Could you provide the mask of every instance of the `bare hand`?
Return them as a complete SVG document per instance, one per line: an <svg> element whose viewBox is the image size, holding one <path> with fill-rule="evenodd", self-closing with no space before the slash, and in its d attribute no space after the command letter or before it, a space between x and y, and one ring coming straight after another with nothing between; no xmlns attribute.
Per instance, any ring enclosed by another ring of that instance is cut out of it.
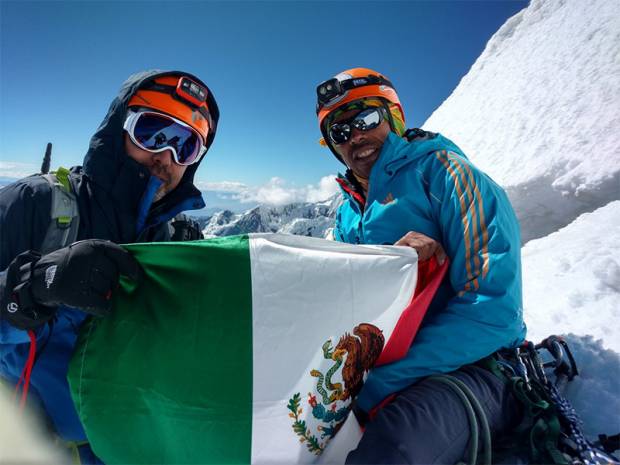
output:
<svg viewBox="0 0 620 465"><path fill-rule="evenodd" d="M440 243L429 237L421 233L410 231L393 245L402 246L406 246L414 248L418 254L419 261L423 261L429 259L434 255L435 255L440 266L445 262L447 257L445 252Z"/></svg>

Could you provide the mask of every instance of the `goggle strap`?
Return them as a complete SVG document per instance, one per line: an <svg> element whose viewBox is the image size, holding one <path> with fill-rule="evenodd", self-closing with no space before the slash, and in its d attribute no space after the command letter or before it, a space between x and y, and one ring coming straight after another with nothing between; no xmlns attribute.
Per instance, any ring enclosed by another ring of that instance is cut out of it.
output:
<svg viewBox="0 0 620 465"><path fill-rule="evenodd" d="M140 90L154 91L157 92L171 95L173 98L178 99L175 86L166 85L155 82L152 82L141 87ZM207 120L207 121L211 122L211 117L207 109L203 106L199 107L193 103L184 99L183 98L182 102L191 108L198 110Z"/></svg>

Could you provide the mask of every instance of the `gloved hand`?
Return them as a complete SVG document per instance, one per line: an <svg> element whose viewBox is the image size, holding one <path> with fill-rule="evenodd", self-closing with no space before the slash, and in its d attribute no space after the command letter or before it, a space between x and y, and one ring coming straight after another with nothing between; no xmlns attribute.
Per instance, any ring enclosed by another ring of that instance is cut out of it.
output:
<svg viewBox="0 0 620 465"><path fill-rule="evenodd" d="M28 251L19 255L12 261L7 270L0 283L0 318L5 319L13 326L20 329L30 329L45 323L53 317L57 307L48 307L36 304L33 300L30 292L22 292L20 296L13 290L24 283L20 282L21 275L20 268L25 267L29 267L34 263L41 258L40 253L33 251Z"/></svg>
<svg viewBox="0 0 620 465"><path fill-rule="evenodd" d="M50 319L59 304L77 308L92 314L102 316L110 312L112 294L118 287L121 274L137 281L141 279L143 272L137 261L123 248L109 241L93 239L76 242L69 246L42 256L35 252L27 252L16 257L7 270L5 295L2 316L15 326L22 329L35 327Z"/></svg>

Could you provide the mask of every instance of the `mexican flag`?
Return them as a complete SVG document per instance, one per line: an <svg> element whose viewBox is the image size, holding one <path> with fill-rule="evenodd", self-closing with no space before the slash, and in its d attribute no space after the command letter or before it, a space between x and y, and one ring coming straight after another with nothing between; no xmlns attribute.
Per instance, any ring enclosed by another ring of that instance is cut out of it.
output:
<svg viewBox="0 0 620 465"><path fill-rule="evenodd" d="M356 246L319 239L275 234L257 234L181 243L136 244L127 246L144 268L146 277L138 286L125 281L117 295L112 316L93 320L83 326L68 374L72 395L94 452L106 463L312 463L328 456L343 460L347 451L355 447L360 434L352 414L344 429L352 399L362 387L365 373L374 365L396 360L406 353L440 279L431 282L418 271L417 254L412 248L385 246Z"/></svg>

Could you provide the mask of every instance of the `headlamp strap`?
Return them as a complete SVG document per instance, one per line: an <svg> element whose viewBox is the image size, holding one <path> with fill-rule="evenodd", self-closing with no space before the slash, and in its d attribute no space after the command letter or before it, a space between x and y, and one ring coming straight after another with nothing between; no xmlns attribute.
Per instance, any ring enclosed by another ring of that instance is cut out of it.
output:
<svg viewBox="0 0 620 465"><path fill-rule="evenodd" d="M350 78L339 82L336 77L324 82L317 87L317 94L318 98L317 107L317 114L324 106L329 105L337 97L344 95L348 91L360 87L372 85L382 85L394 89L394 88L391 82L382 76L370 75L366 76Z"/></svg>
<svg viewBox="0 0 620 465"><path fill-rule="evenodd" d="M341 88L345 91L354 89L354 88L371 85L384 85L393 89L394 87L390 81L380 76L369 75L365 77L353 78L345 80L340 82Z"/></svg>
<svg viewBox="0 0 620 465"><path fill-rule="evenodd" d="M174 99L180 100L191 108L198 110L207 120L207 121L211 122L211 116L207 108L203 105L199 106L192 102L186 99L181 99L178 95L176 86L161 84L155 82L151 82L140 87L139 91L140 90L153 91L157 92L171 95Z"/></svg>

